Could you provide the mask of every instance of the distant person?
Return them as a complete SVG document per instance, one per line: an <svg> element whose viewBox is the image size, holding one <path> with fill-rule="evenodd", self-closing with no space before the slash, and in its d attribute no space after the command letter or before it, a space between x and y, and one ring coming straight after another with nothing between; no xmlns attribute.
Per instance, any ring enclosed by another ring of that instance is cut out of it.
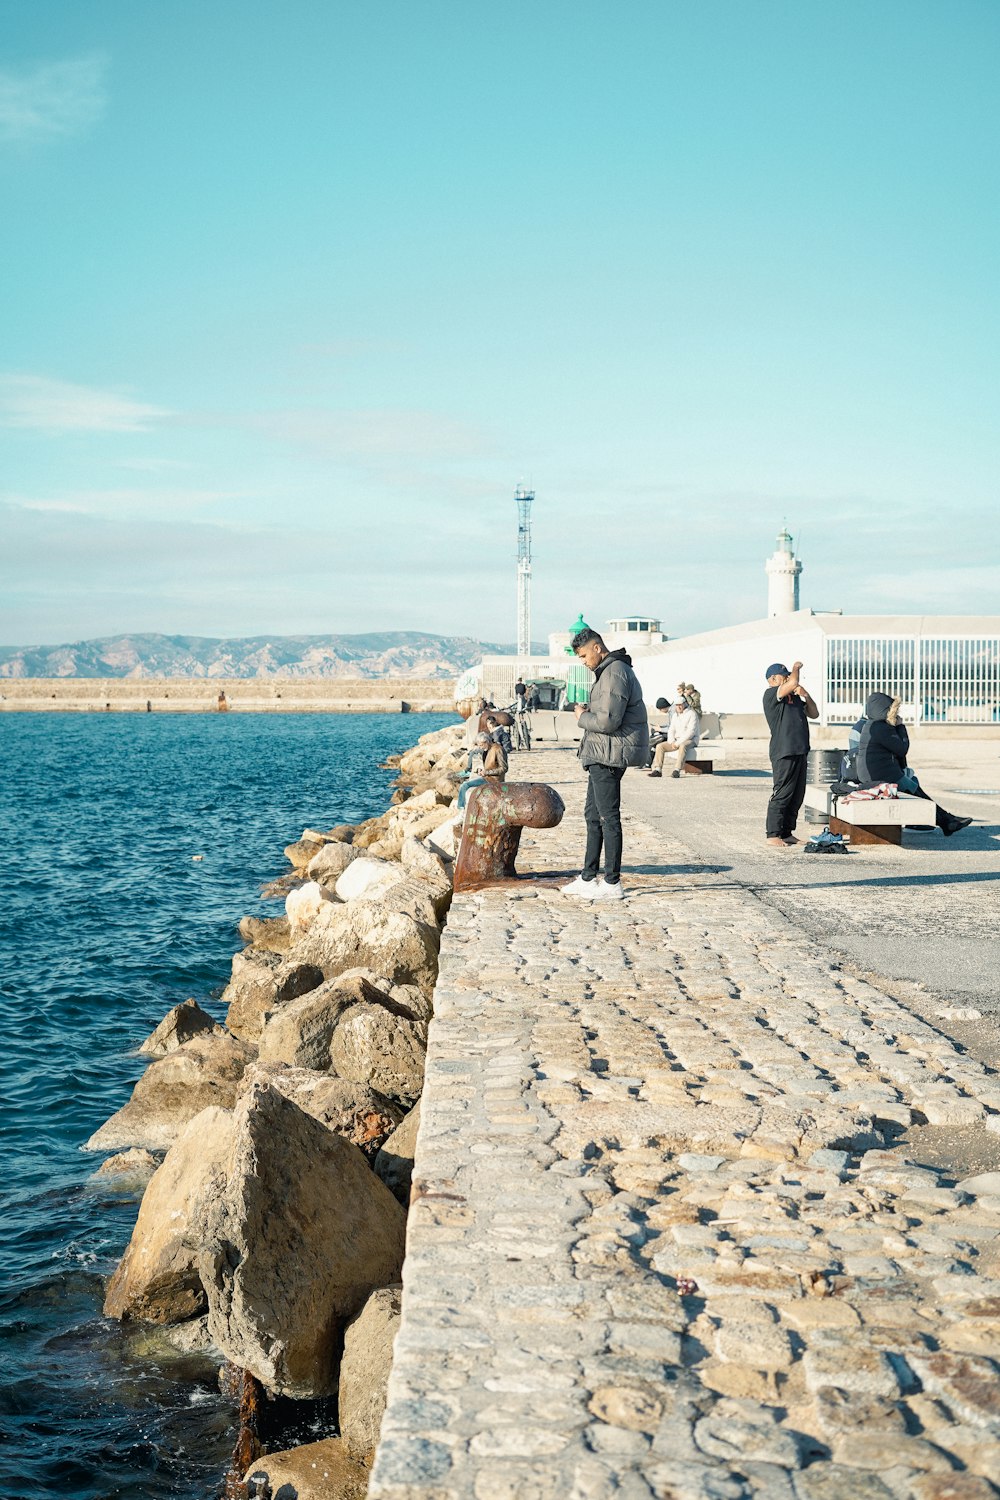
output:
<svg viewBox="0 0 1000 1500"><path fill-rule="evenodd" d="M700 719L702 714L702 703L701 694L692 683L682 684L684 699L688 705Z"/></svg>
<svg viewBox="0 0 1000 1500"><path fill-rule="evenodd" d="M857 780L863 789L884 783L896 785L902 791L927 800L933 800L923 791L915 774L908 766L909 738L905 726L898 721L900 700L883 693L874 693L868 698L856 759ZM947 838L973 823L972 817L958 817L937 806L935 822Z"/></svg>
<svg viewBox="0 0 1000 1500"><path fill-rule="evenodd" d="M518 711L525 711L528 689L522 678L519 676L515 684L515 709Z"/></svg>
<svg viewBox="0 0 1000 1500"><path fill-rule="evenodd" d="M584 899L621 901L625 896L621 885L622 837L619 787L627 766L645 767L648 755L648 714L629 656L621 649L609 652L600 634L586 627L571 638L573 652L595 676L589 702L573 706L583 736L578 755L589 777L584 813L587 834L585 860L581 875L562 888L566 894ZM605 878L597 880L603 848Z"/></svg>
<svg viewBox="0 0 1000 1500"><path fill-rule="evenodd" d="M529 691L527 701L527 707L529 712L537 711L540 705L540 692L537 684L532 684Z"/></svg>
<svg viewBox="0 0 1000 1500"><path fill-rule="evenodd" d="M679 779L689 749L698 744L700 739L700 728L698 715L685 696L678 695L671 711L666 738L659 743L654 754L652 769L647 773L652 777L661 777L667 753L675 756L674 767L670 774L673 779Z"/></svg>
<svg viewBox="0 0 1000 1500"><path fill-rule="evenodd" d="M819 718L818 707L799 679L802 663L797 661L790 670L780 662L769 666L766 672L767 688L763 696L763 708L770 730L769 751L773 776L773 787L767 810L766 842L773 847L792 847L800 842L794 835L798 815L804 799L810 738L807 720Z"/></svg>
<svg viewBox="0 0 1000 1500"><path fill-rule="evenodd" d="M655 705L656 710L664 716L650 736L647 766L652 766L654 754L657 747L669 739L669 721L671 705L666 697L661 697L656 700Z"/></svg>

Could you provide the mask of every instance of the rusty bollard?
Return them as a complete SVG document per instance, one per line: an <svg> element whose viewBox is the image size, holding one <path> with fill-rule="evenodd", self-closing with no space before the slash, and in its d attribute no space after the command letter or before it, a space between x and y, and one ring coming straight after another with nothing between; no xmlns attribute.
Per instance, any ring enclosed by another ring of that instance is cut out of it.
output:
<svg viewBox="0 0 1000 1500"><path fill-rule="evenodd" d="M559 824L565 810L563 801L554 789L542 783L516 782L478 787L470 795L454 876L454 888L456 892L504 880L517 878L515 863L523 828L550 828Z"/></svg>

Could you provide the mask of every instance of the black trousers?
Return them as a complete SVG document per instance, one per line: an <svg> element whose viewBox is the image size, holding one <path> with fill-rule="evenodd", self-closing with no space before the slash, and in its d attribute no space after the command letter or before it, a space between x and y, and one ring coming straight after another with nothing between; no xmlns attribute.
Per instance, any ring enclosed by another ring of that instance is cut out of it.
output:
<svg viewBox="0 0 1000 1500"><path fill-rule="evenodd" d="M807 771L807 754L772 757L773 789L767 808L766 837L787 837L794 832L798 815L804 799Z"/></svg>
<svg viewBox="0 0 1000 1500"><path fill-rule="evenodd" d="M586 880L594 879L599 872L602 850L604 854L605 878L608 884L616 884L620 879L622 852L622 832L620 810L620 788L625 769L592 764L588 769L588 785L584 811L587 833L585 862L582 874Z"/></svg>

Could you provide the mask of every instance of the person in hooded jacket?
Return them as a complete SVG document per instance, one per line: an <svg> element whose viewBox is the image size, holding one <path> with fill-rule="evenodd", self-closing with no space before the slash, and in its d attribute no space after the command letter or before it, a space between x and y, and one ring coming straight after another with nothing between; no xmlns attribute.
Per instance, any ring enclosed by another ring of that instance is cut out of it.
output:
<svg viewBox="0 0 1000 1500"><path fill-rule="evenodd" d="M579 659L593 672L595 679L588 703L573 706L583 735L579 751L581 762L589 777L584 813L587 832L585 863L581 875L561 889L578 898L619 901L625 898L621 884L622 836L620 809L620 784L627 766L643 767L647 764L649 747L648 713L629 656L621 649L609 652L601 636L587 627L572 638L571 647ZM604 879L597 879L603 849Z"/></svg>
<svg viewBox="0 0 1000 1500"><path fill-rule="evenodd" d="M933 800L920 788L913 771L906 776L909 739L905 726L898 721L900 700L883 693L874 693L868 699L856 757L857 775L861 787L865 788L885 783L897 785L903 782L903 790L926 800ZM936 811L936 824L948 838L972 823L972 817L958 817L938 807Z"/></svg>

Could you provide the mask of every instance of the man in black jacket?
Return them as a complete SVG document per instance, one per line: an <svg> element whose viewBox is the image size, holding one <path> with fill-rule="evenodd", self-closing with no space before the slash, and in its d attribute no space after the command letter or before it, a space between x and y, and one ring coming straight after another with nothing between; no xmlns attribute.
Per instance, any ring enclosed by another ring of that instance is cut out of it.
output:
<svg viewBox="0 0 1000 1500"><path fill-rule="evenodd" d="M898 722L900 700L883 693L873 693L868 700L857 755L857 775L861 786L866 787L887 783L898 786L906 771L909 746L908 733L904 725ZM971 817L958 817L937 806L936 823L946 838L970 825ZM926 800L932 799L921 789L912 772L903 790Z"/></svg>
<svg viewBox="0 0 1000 1500"><path fill-rule="evenodd" d="M767 807L766 842L773 847L792 847L798 844L794 831L805 793L809 737L808 720L819 718L818 707L798 678L803 663L796 661L790 671L781 663L772 664L766 671L767 688L763 697L763 708L771 733L769 750L773 776L773 791Z"/></svg>
<svg viewBox="0 0 1000 1500"><path fill-rule="evenodd" d="M622 834L620 812L620 786L626 767L646 765L649 738L648 713L628 655L622 650L609 652L600 634L586 627L571 642L575 655L595 674L589 704L577 704L574 710L583 733L579 754L584 769L588 771L588 788L584 813L587 830L585 862L581 875L562 888L565 893L582 899L619 901L625 899L621 884ZM603 881L597 879L603 848L605 873Z"/></svg>

